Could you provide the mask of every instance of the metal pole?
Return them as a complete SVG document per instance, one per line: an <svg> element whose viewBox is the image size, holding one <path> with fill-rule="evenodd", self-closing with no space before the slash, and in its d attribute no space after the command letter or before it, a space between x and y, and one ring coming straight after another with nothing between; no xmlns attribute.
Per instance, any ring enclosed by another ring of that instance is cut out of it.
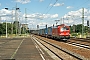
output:
<svg viewBox="0 0 90 60"><path fill-rule="evenodd" d="M13 33L13 8L12 10L12 35Z"/></svg>
<svg viewBox="0 0 90 60"><path fill-rule="evenodd" d="M6 22L6 39L7 37L7 20ZM7 10L8 10L8 8L4 8Z"/></svg>
<svg viewBox="0 0 90 60"><path fill-rule="evenodd" d="M68 27L69 25L69 17L68 19Z"/></svg>
<svg viewBox="0 0 90 60"><path fill-rule="evenodd" d="M21 22L20 24L20 36L21 34Z"/></svg>
<svg viewBox="0 0 90 60"><path fill-rule="evenodd" d="M17 9L17 5L16 3L15 12L15 18L16 24L15 22L16 28L16 37L17 35L17 12L16 7Z"/></svg>
<svg viewBox="0 0 90 60"><path fill-rule="evenodd" d="M26 21L25 30L25 35L27 33L26 30L27 20L27 16L26 7L25 9L25 23Z"/></svg>
<svg viewBox="0 0 90 60"><path fill-rule="evenodd" d="M82 8L82 38L84 35L84 30L83 32L84 24L84 8Z"/></svg>
<svg viewBox="0 0 90 60"><path fill-rule="evenodd" d="M63 25L64 23L64 16L63 18Z"/></svg>
<svg viewBox="0 0 90 60"><path fill-rule="evenodd" d="M68 27L69 25L70 21L69 23L70 17L72 15L68 15Z"/></svg>
<svg viewBox="0 0 90 60"><path fill-rule="evenodd" d="M6 22L6 39L7 37L7 20Z"/></svg>

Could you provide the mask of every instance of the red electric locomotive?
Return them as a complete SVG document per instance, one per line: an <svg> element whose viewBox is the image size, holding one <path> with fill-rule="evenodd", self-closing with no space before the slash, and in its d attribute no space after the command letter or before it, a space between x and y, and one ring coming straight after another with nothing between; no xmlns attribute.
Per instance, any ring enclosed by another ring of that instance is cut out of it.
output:
<svg viewBox="0 0 90 60"><path fill-rule="evenodd" d="M70 27L65 25L66 24L63 24L56 26L52 28L52 37L55 38L66 41L70 38Z"/></svg>

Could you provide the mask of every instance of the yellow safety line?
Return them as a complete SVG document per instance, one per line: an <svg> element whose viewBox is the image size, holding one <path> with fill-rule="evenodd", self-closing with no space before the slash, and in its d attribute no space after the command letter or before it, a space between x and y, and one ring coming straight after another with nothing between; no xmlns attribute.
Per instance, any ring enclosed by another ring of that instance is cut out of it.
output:
<svg viewBox="0 0 90 60"><path fill-rule="evenodd" d="M25 39L23 39L17 48L13 54L10 59L14 59L13 58L17 52L21 45L24 40Z"/></svg>

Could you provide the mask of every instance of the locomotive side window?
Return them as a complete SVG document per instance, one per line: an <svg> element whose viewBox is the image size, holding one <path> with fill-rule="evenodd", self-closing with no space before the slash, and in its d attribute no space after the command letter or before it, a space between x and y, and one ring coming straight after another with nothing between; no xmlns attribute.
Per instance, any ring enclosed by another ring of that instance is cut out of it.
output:
<svg viewBox="0 0 90 60"><path fill-rule="evenodd" d="M69 30L69 28L65 27L63 27L62 26L61 31Z"/></svg>

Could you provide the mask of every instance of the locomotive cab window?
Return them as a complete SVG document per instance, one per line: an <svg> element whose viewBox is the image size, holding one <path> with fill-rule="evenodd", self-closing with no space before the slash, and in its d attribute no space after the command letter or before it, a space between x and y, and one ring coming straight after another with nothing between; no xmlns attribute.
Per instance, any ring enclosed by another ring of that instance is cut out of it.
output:
<svg viewBox="0 0 90 60"><path fill-rule="evenodd" d="M69 28L65 27L63 27L62 26L61 31L69 30Z"/></svg>

